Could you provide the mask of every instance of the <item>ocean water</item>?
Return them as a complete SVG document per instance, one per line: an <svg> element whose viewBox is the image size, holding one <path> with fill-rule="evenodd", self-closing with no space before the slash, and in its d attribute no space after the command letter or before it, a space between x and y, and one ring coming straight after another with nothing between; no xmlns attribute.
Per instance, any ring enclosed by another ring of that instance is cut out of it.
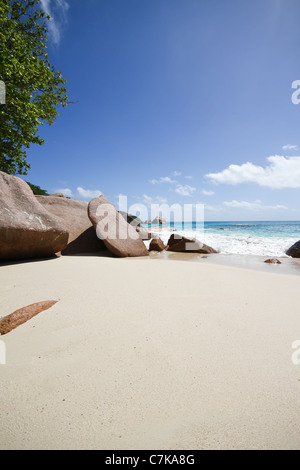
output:
<svg viewBox="0 0 300 470"><path fill-rule="evenodd" d="M300 240L300 221L287 221L283 222L279 221L265 222L260 221L258 222L206 222L198 225L192 222L183 224L174 222L169 224L177 233L190 238L196 238L224 254L250 255L280 257L286 257L285 251L289 248L296 242ZM159 233L160 238L166 243L172 231L167 228L152 225L151 228L154 233Z"/></svg>

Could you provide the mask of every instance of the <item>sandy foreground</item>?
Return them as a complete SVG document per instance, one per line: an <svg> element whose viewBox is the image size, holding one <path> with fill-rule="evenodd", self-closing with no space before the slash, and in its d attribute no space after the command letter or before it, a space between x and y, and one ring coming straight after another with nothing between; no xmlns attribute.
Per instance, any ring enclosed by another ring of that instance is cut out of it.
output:
<svg viewBox="0 0 300 470"><path fill-rule="evenodd" d="M44 300L60 300L57 304L1 338L6 347L6 364L0 365L0 449L105 449L123 450L158 449L164 450L233 449L300 449L300 366L292 363L292 343L300 338L299 279L297 275L280 274L215 264L204 259L196 263L158 259L118 259L102 257L78 256L0 266L0 281L1 317L27 305Z"/></svg>

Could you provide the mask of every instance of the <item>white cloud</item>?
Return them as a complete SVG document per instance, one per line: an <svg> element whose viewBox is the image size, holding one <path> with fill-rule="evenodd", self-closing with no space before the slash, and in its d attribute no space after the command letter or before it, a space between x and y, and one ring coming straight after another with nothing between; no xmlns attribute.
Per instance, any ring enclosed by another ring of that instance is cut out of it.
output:
<svg viewBox="0 0 300 470"><path fill-rule="evenodd" d="M61 37L62 29L64 24L67 20L67 14L69 7L69 3L65 0L41 0L41 7L44 12L51 17L51 18L48 24L50 34L52 39L55 44L59 44Z"/></svg>
<svg viewBox="0 0 300 470"><path fill-rule="evenodd" d="M294 188L300 188L300 157L287 157L276 155L267 158L269 165L265 167L257 166L250 162L240 165L231 165L226 169L218 173L211 173L206 175L212 182L234 185L245 183L256 183L261 186L275 189Z"/></svg>
<svg viewBox="0 0 300 470"><path fill-rule="evenodd" d="M179 176L183 175L182 174L181 172L174 171L173 174L174 177Z"/></svg>
<svg viewBox="0 0 300 470"><path fill-rule="evenodd" d="M74 196L72 190L69 188L57 188L59 189L55 189L55 193L61 193L68 197L72 197Z"/></svg>
<svg viewBox="0 0 300 470"><path fill-rule="evenodd" d="M149 206L153 204L165 204L167 203L167 199L159 196L152 197L145 194L144 193L141 199L141 202L146 205Z"/></svg>
<svg viewBox="0 0 300 470"><path fill-rule="evenodd" d="M300 148L296 145L287 144L283 146L282 149L285 150L297 150Z"/></svg>
<svg viewBox="0 0 300 470"><path fill-rule="evenodd" d="M70 188L59 188L55 189L55 193L61 193L68 197L74 198L77 196L81 197L81 198L90 200L96 197L99 197L103 193L99 190L93 190L85 189L79 186L78 188L77 186L77 191L76 195Z"/></svg>
<svg viewBox="0 0 300 470"><path fill-rule="evenodd" d="M210 190L205 190L205 189L201 191L202 194L206 196L211 196L215 195L215 192Z"/></svg>
<svg viewBox="0 0 300 470"><path fill-rule="evenodd" d="M175 184L176 182L176 180L173 180L169 177L161 177L158 179L153 179L149 181L150 183L155 185L156 184L164 183Z"/></svg>
<svg viewBox="0 0 300 470"><path fill-rule="evenodd" d="M102 195L102 192L99 190L93 190L85 189L81 187L77 187L77 189L78 195L84 199L93 199Z"/></svg>
<svg viewBox="0 0 300 470"><path fill-rule="evenodd" d="M275 205L273 206L263 205L261 201L257 200L253 202L242 201L232 200L234 201L226 202L226 200L223 204L228 207L235 208L240 208L254 211L263 210L288 210L287 206L281 205Z"/></svg>
<svg viewBox="0 0 300 470"><path fill-rule="evenodd" d="M176 193L182 196L191 196L194 191L196 191L196 188L192 187L188 185L177 185L176 189L175 190Z"/></svg>
<svg viewBox="0 0 300 470"><path fill-rule="evenodd" d="M194 177L187 175L189 176L185 176L186 179L192 179Z"/></svg>
<svg viewBox="0 0 300 470"><path fill-rule="evenodd" d="M222 212L222 207L214 206L205 204L204 207L205 208L205 212Z"/></svg>

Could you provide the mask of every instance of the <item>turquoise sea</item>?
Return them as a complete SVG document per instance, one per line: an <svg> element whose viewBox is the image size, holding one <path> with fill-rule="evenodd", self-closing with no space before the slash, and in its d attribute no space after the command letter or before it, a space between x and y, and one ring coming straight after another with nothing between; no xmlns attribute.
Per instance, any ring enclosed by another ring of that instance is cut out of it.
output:
<svg viewBox="0 0 300 470"><path fill-rule="evenodd" d="M242 222L206 222L198 224L194 222L183 223L171 222L169 225L179 233L188 237L195 237L216 249L221 253L228 254L243 254L280 257L285 255L286 250L296 242L300 240L300 221L253 221ZM166 229L159 234L166 243L171 233ZM156 226L152 226L154 231Z"/></svg>

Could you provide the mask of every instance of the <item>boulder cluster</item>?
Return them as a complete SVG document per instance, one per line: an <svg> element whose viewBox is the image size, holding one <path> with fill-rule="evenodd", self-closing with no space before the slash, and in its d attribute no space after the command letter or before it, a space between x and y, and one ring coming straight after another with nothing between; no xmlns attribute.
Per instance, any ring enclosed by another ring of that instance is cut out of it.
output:
<svg viewBox="0 0 300 470"><path fill-rule="evenodd" d="M39 258L46 258L57 254L66 255L97 253L107 251L115 257L133 257L148 256L150 251L160 251L164 250L179 252L216 253L214 249L203 244L197 240L192 240L172 234L166 247L158 236L151 234L151 230L142 226L141 220L134 216L117 211L113 205L103 195L88 202L73 200L59 193L48 196L35 196L27 183L19 178L0 171L0 260L19 260ZM151 223L161 225L165 223L164 219L158 217ZM150 240L149 251L143 240Z"/></svg>
<svg viewBox="0 0 300 470"><path fill-rule="evenodd" d="M166 221L160 216L146 222L150 227L145 228L139 218L117 210L103 195L93 199L89 202L74 200L59 193L48 196L34 195L28 184L20 178L0 172L0 260L19 260L39 258L45 258L55 255L96 254L105 251L116 257L135 257L148 256L150 252L160 252L164 250L179 253L186 252L190 253L211 254L218 252L196 239L190 239L173 232L166 245L156 234L151 233L152 227L165 225ZM300 241L292 246L286 253L291 258L300 258ZM265 262L278 264L281 262L272 259ZM146 246L145 241L149 242L149 250Z"/></svg>
<svg viewBox="0 0 300 470"><path fill-rule="evenodd" d="M291 247L287 250L286 254L291 257L294 258L300 258L300 241L298 241Z"/></svg>

